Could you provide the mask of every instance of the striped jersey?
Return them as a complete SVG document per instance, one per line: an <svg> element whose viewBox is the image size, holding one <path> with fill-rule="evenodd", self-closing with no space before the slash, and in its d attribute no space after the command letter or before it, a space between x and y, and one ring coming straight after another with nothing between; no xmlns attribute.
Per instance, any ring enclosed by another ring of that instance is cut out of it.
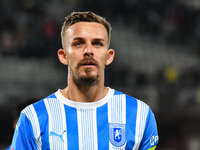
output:
<svg viewBox="0 0 200 150"><path fill-rule="evenodd" d="M96 102L86 103L75 102L65 98L59 90L46 98L28 106L21 112L14 134L12 144L12 150L145 150L150 149L156 146L158 142L158 137L156 121L153 113L148 105L141 101L116 90L109 88L108 94L102 99Z"/></svg>

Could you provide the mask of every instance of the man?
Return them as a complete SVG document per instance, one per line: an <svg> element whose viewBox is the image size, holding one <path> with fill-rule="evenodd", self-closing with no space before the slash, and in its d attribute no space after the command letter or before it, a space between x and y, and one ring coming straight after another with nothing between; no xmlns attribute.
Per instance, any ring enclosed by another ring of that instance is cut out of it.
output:
<svg viewBox="0 0 200 150"><path fill-rule="evenodd" d="M103 18L91 12L72 12L66 19L63 25L61 33L63 49L58 50L58 56L61 63L68 66L68 85L64 90L59 90L46 98L25 108L22 112L15 131L12 144L13 150L26 150L30 149L39 150L74 150L78 149L85 150L104 150L108 149L112 150L119 149L148 150L146 149L154 150L158 142L158 138L156 122L153 114L150 108L143 102L108 87L104 87L104 72L105 66L110 64L114 58L115 51L109 48L111 29L110 24Z"/></svg>

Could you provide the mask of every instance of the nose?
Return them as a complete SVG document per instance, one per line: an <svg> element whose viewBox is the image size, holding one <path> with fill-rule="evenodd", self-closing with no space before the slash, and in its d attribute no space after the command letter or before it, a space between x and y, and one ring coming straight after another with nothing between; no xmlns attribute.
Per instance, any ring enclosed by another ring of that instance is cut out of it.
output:
<svg viewBox="0 0 200 150"><path fill-rule="evenodd" d="M84 56L93 56L94 54L93 53L93 49L91 44L86 44L86 47L84 51Z"/></svg>

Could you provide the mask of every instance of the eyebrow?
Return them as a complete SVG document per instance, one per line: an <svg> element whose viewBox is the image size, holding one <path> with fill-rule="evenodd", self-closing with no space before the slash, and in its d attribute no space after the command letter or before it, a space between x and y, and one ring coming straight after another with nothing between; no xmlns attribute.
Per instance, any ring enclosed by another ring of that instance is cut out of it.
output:
<svg viewBox="0 0 200 150"><path fill-rule="evenodd" d="M101 38L96 38L91 41L101 42L104 42L105 40ZM72 40L74 41L84 41L84 38L81 37L77 37Z"/></svg>
<svg viewBox="0 0 200 150"><path fill-rule="evenodd" d="M105 40L101 38L97 38L92 41L100 42L104 42Z"/></svg>
<svg viewBox="0 0 200 150"><path fill-rule="evenodd" d="M74 38L73 41L83 41L84 39L85 38L78 37L76 38Z"/></svg>

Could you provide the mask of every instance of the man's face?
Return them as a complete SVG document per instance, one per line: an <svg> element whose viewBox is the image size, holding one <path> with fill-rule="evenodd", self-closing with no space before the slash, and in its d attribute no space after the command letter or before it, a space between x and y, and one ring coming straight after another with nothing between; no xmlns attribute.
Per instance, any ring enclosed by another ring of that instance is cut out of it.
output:
<svg viewBox="0 0 200 150"><path fill-rule="evenodd" d="M107 60L109 56L108 43L108 37L107 32L105 28L102 24L91 22L78 22L69 27L66 32L66 41L65 45L66 51L66 55L68 63L68 67L69 75L78 86L91 86L96 84L102 79L104 79L104 70L106 63L107 65Z"/></svg>

